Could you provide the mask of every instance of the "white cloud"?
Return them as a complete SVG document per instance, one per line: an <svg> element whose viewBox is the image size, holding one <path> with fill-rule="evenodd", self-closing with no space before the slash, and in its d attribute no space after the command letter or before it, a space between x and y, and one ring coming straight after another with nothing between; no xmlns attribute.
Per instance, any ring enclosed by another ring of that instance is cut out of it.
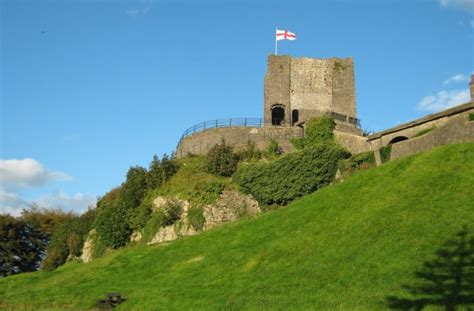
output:
<svg viewBox="0 0 474 311"><path fill-rule="evenodd" d="M36 187L44 185L50 182L68 180L72 178L64 173L57 171L52 171L47 169L36 160L29 158L19 159L0 160L0 187L9 188Z"/></svg>
<svg viewBox="0 0 474 311"><path fill-rule="evenodd" d="M18 194L14 193L8 192L0 188L0 214L10 214L13 216L19 216L23 208L27 208L28 204L25 200L21 199Z"/></svg>
<svg viewBox="0 0 474 311"><path fill-rule="evenodd" d="M422 99L417 105L419 109L432 112L440 111L457 105L466 103L470 101L470 96L469 89L464 89L460 90L443 90L434 95L427 96Z"/></svg>
<svg viewBox="0 0 474 311"><path fill-rule="evenodd" d="M39 206L49 208L59 208L65 210L73 210L77 212L82 212L86 210L90 206L96 206L97 200L96 196L90 194L84 193L78 193L71 195L66 194L62 191L59 191L52 194L40 196L35 201Z"/></svg>
<svg viewBox="0 0 474 311"><path fill-rule="evenodd" d="M461 73L453 76L443 82L443 85L453 84L456 83L465 82L469 82L469 76Z"/></svg>
<svg viewBox="0 0 474 311"><path fill-rule="evenodd" d="M474 14L474 1L472 0L439 0L441 7L445 8L452 7L461 9L466 11L469 13Z"/></svg>

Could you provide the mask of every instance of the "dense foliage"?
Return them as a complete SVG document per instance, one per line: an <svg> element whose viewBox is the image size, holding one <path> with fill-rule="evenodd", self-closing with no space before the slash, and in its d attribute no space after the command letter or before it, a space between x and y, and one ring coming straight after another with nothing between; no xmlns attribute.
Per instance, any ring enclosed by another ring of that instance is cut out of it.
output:
<svg viewBox="0 0 474 311"><path fill-rule="evenodd" d="M2 277L18 273L34 271L38 269L47 243L47 239L46 235L22 219L13 217L9 215L0 215L0 277Z"/></svg>
<svg viewBox="0 0 474 311"><path fill-rule="evenodd" d="M347 159L339 161L339 168L343 176L345 176L360 170L366 169L375 166L375 157L373 151L368 151L370 152L366 152L354 155Z"/></svg>
<svg viewBox="0 0 474 311"><path fill-rule="evenodd" d="M47 270L52 270L66 262L68 258L74 258L79 257L82 253L82 248L88 233L92 229L95 213L95 209L90 209L79 216L75 216L68 219L61 224L53 234L51 240L47 248L47 255L42 265L42 269Z"/></svg>
<svg viewBox="0 0 474 311"><path fill-rule="evenodd" d="M234 153L232 147L227 145L224 140L219 144L217 144L210 149L207 154L207 160L206 167L208 172L216 175L223 176L231 176L234 172L237 166L238 158Z"/></svg>
<svg viewBox="0 0 474 311"><path fill-rule="evenodd" d="M140 166L130 167L126 175L126 181L119 187L115 188L98 201L97 206L97 213L93 226L97 232L97 238L100 244L105 247L117 248L126 245L129 241L130 236L133 231L143 228L151 215L152 199L154 191L161 186L172 176L177 172L178 168L176 160L168 157L166 153L160 161L158 157L154 156L151 162L148 170Z"/></svg>
<svg viewBox="0 0 474 311"><path fill-rule="evenodd" d="M333 179L337 170L338 161L348 156L348 153L335 143L332 132L334 125L330 118L322 117L308 122L308 131L306 137L296 141L302 150L289 154L271 162L250 164L242 166L234 175L234 181L240 185L244 192L252 194L263 205L284 205L295 199L329 184Z"/></svg>

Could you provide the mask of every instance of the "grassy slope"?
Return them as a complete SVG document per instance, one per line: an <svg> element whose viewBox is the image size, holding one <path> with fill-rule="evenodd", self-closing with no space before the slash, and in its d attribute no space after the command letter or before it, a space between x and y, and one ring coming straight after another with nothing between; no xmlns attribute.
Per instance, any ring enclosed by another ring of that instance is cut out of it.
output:
<svg viewBox="0 0 474 311"><path fill-rule="evenodd" d="M341 184L329 187L295 202L285 209L268 213L254 219L242 220L205 233L160 246L138 246L126 248L89 264L70 263L53 272L41 272L19 275L0 280L0 300L17 306L30 301L36 307L57 304L74 308L88 308L108 291L120 291L130 299L118 309L148 310L155 309L317 309L364 310L385 308L384 297L403 293L400 286L413 279L413 273L424 261L428 260L444 241L453 237L463 224L474 224L474 143L443 147L424 154L395 161L354 175Z"/></svg>

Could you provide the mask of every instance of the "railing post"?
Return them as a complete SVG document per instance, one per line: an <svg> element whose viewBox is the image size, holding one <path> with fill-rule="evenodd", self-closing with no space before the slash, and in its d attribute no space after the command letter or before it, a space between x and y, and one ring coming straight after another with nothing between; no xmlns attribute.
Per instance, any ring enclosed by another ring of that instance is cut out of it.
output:
<svg viewBox="0 0 474 311"><path fill-rule="evenodd" d="M246 128L247 124L247 118L245 118L244 125Z"/></svg>
<svg viewBox="0 0 474 311"><path fill-rule="evenodd" d="M218 125L218 121L216 118L215 122L215 126L217 129Z"/></svg>
<svg viewBox="0 0 474 311"><path fill-rule="evenodd" d="M232 126L232 118L229 118L229 126Z"/></svg>

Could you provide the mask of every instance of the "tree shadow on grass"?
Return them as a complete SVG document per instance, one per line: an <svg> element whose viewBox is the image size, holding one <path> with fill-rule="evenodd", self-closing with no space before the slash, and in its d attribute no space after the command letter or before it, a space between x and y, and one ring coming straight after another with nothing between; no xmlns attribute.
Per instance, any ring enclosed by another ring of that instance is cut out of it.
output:
<svg viewBox="0 0 474 311"><path fill-rule="evenodd" d="M386 297L386 302L391 309L400 310L422 310L426 307L431 306L441 307L448 311L461 310L474 310L474 237L467 227L463 227L457 234L455 238L446 242L436 253L436 257L432 260L424 263L420 270L414 273L417 279L413 285L404 285L403 288L410 294L411 298L407 298L390 296Z"/></svg>

